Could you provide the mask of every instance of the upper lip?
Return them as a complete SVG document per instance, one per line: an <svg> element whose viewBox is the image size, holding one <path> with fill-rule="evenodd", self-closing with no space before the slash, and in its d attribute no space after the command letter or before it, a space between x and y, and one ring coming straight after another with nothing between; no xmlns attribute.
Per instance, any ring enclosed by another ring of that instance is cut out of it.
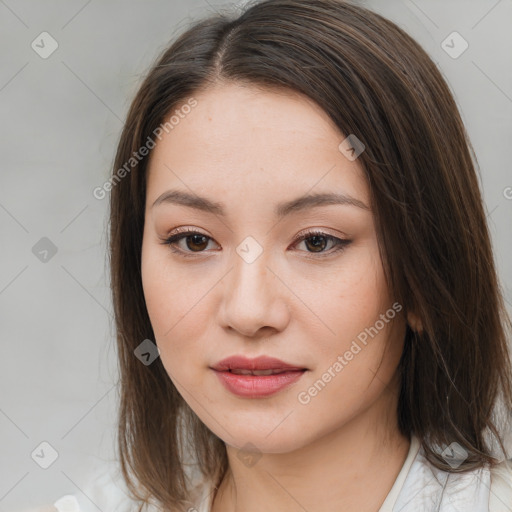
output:
<svg viewBox="0 0 512 512"><path fill-rule="evenodd" d="M221 360L212 367L214 369L218 371L226 371L234 369L252 370L305 370L306 368L299 366L286 363L276 358L265 356L260 356L252 359L239 355L234 355Z"/></svg>

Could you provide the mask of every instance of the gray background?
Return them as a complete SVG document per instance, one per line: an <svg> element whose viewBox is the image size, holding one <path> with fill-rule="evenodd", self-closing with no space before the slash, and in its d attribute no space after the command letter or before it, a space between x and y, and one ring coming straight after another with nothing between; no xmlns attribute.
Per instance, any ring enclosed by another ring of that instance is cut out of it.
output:
<svg viewBox="0 0 512 512"><path fill-rule="evenodd" d="M91 191L107 179L124 116L143 73L163 47L192 20L230 4L201 0L188 1L28 1L0 0L0 108L1 128L0 219L2 259L0 270L0 330L2 353L0 363L0 512L5 512L54 501L59 495L78 492L93 467L113 457L116 367L106 253L107 199L95 200ZM440 66L454 93L480 162L482 183L499 272L510 312L512 301L511 215L512 211L512 143L512 0L403 0L381 1L362 2L395 21L417 39ZM469 43L469 48L455 60L444 51L440 43L455 30ZM30 455L45 440L58 451L58 459L47 469L40 468ZM30 45L46 30L60 45L50 57L42 59ZM58 249L55 255L34 254L44 236Z"/></svg>

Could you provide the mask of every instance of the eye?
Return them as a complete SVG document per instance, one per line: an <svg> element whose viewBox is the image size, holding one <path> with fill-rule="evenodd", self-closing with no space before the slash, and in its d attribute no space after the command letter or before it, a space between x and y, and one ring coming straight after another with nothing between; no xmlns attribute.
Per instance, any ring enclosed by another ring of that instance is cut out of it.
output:
<svg viewBox="0 0 512 512"><path fill-rule="evenodd" d="M213 239L201 232L189 230L185 228L183 231L179 231L162 241L163 245L168 245L172 251L186 257L193 256L193 253L202 253L208 245L208 241ZM183 240L185 240L185 248L179 247L179 243Z"/></svg>
<svg viewBox="0 0 512 512"><path fill-rule="evenodd" d="M205 252L209 242L214 240L212 238L198 231L189 230L185 228L182 230L178 230L172 235L162 241L163 245L168 245L172 251L186 257L193 257L195 253L200 253ZM297 245L302 242L306 242L307 252L317 254L321 257L330 255L334 253L342 250L351 243L352 240L342 239L321 231L310 231L297 237L292 245L293 246ZM325 251L326 245L332 244L330 251ZM185 247L178 245L185 239Z"/></svg>
<svg viewBox="0 0 512 512"><path fill-rule="evenodd" d="M301 235L295 240L294 245L295 245L304 241L307 248L308 248L307 252L318 254L322 257L330 255L334 253L345 249L352 241L347 239L342 239L321 231L310 231ZM326 246L330 243L332 243L331 250L329 251L325 251Z"/></svg>

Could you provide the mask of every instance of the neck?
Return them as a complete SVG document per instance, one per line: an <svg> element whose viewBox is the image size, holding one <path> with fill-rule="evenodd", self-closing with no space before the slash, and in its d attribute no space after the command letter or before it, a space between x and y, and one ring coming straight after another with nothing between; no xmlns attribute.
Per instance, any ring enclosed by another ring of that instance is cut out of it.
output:
<svg viewBox="0 0 512 512"><path fill-rule="evenodd" d="M237 456L238 449L227 445L229 468L218 489L211 512L258 512L270 510L282 510L288 512L300 512L318 510L320 503L323 512L377 512L391 489L406 458L411 442L399 433L396 417L396 393L390 393L388 398L363 412L342 427L323 436L306 445L288 453L264 453L254 466L247 467Z"/></svg>

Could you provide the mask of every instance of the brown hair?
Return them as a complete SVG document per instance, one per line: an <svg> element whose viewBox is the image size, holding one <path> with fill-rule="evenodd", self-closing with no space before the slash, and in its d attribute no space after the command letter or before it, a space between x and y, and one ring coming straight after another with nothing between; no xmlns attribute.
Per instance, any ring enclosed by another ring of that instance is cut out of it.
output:
<svg viewBox="0 0 512 512"><path fill-rule="evenodd" d="M335 0L265 0L252 5L238 17L219 13L197 22L164 51L145 78L131 105L117 151L113 172L122 167L168 117L172 110L200 91L219 81L245 82L254 86L299 91L322 107L344 135L355 134L367 148L358 158L368 180L383 264L390 291L401 304L420 318L424 330L415 332L407 325L404 350L400 363L401 385L397 414L401 433L418 436L429 460L439 468L455 472L439 454L439 448L456 441L470 454L457 471L466 471L497 460L492 454L495 441L505 453L498 423L498 403L508 415L512 409L511 364L506 340L511 327L499 288L477 174L476 159L449 87L427 53L397 25L362 7ZM148 157L135 164L129 175L113 184L111 195L111 276L120 368L121 399L119 411L118 446L123 474L134 497L144 502L152 499L167 509L178 510L186 503L191 484L186 472L186 444L204 477L219 483L227 468L226 445L201 422L174 387L159 358L146 367L134 355L134 350L145 338L154 339L144 299L140 272Z"/></svg>

